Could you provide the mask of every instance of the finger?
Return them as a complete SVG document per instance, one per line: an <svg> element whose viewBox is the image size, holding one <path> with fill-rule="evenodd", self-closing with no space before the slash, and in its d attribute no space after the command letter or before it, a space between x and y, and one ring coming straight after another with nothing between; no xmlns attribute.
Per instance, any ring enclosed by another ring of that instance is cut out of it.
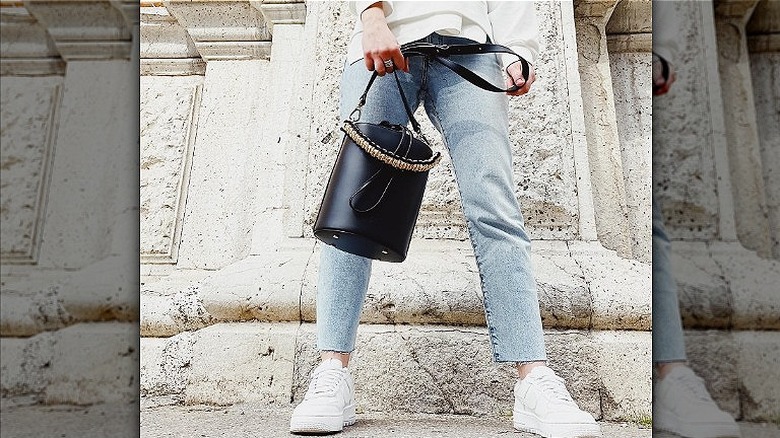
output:
<svg viewBox="0 0 780 438"><path fill-rule="evenodd" d="M510 88L516 85L511 77L507 77L506 80L506 88ZM519 88L513 91L507 91L506 93L511 96L516 96L520 95L520 90Z"/></svg>
<svg viewBox="0 0 780 438"><path fill-rule="evenodd" d="M384 65L383 61L379 56L375 56L374 59L374 69L377 73L380 76L384 76L386 72L386 69Z"/></svg>
<svg viewBox="0 0 780 438"><path fill-rule="evenodd" d="M373 71L374 69L374 62L373 57L369 54L364 54L364 62L368 71Z"/></svg>
<svg viewBox="0 0 780 438"><path fill-rule="evenodd" d="M403 55L400 50L399 46L392 54L391 60L392 60L396 68L406 71L407 69L406 65L406 61Z"/></svg>

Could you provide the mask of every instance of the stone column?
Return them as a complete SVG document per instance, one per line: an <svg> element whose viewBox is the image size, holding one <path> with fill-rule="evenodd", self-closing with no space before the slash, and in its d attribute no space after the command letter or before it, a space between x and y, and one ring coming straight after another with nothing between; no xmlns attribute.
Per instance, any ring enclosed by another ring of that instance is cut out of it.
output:
<svg viewBox="0 0 780 438"><path fill-rule="evenodd" d="M651 219L648 213L651 209L652 162L652 88L651 84L652 42L652 2L648 0L627 0L619 3L607 24L606 30L615 106L624 177L628 226L630 233L628 237L632 258L648 263L651 261Z"/></svg>
<svg viewBox="0 0 780 438"><path fill-rule="evenodd" d="M761 158L752 83L750 59L747 45L746 24L759 0L722 0L715 3L715 26L718 45L718 63L722 96L724 103L724 119L728 150L729 174L731 178L737 238L745 247L756 251L765 258L771 254L771 246Z"/></svg>
<svg viewBox="0 0 780 438"><path fill-rule="evenodd" d="M579 70L581 79L588 148L589 163L591 172L596 224L599 239L606 248L615 250L621 255L627 258L631 253L627 216L626 195L619 136L617 125L606 32L606 26L616 5L616 0L582 0L574 2L579 58Z"/></svg>
<svg viewBox="0 0 780 438"><path fill-rule="evenodd" d="M751 69L756 121L758 132L766 198L772 255L776 259L780 259L780 147L780 126L777 122L777 117L780 112L780 53L780 24L777 19L780 15L780 3L772 1L764 1L758 3L748 24L747 35Z"/></svg>

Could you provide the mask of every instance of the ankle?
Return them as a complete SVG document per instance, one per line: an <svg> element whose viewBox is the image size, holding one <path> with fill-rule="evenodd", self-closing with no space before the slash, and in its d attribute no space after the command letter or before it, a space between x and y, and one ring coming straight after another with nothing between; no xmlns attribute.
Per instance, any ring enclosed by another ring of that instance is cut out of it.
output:
<svg viewBox="0 0 780 438"><path fill-rule="evenodd" d="M687 361L676 361L674 362L657 362L655 365L657 377L661 379L665 378L670 372L676 368L683 367L687 367Z"/></svg>
<svg viewBox="0 0 780 438"><path fill-rule="evenodd" d="M531 362L518 362L517 365L518 375L521 380L525 378L534 368L541 366L546 366L546 361L533 361Z"/></svg>
<svg viewBox="0 0 780 438"><path fill-rule="evenodd" d="M350 353L331 351L322 351L320 357L321 355L321 361L323 362L330 359L337 359L342 363L342 367L347 367L349 362L350 357Z"/></svg>

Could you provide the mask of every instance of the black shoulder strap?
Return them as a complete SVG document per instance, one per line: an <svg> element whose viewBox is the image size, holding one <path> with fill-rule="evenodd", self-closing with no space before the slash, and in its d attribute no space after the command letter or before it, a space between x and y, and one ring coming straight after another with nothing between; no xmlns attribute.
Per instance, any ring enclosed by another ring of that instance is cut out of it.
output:
<svg viewBox="0 0 780 438"><path fill-rule="evenodd" d="M497 87L467 68L449 59L450 55L463 55L497 53L506 53L516 56L521 63L522 69L522 73L524 80L528 79L530 72L530 68L529 64L526 60L506 46L495 44L438 45L419 41L406 44L400 48L405 57L422 56L431 57L454 72L473 84L485 90L496 92L511 92L520 89L515 85L507 89Z"/></svg>

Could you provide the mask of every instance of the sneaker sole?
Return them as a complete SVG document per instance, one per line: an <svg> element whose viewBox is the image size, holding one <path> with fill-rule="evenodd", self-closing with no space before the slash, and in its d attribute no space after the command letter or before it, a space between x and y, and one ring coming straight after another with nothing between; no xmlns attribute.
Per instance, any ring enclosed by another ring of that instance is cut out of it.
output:
<svg viewBox="0 0 780 438"><path fill-rule="evenodd" d="M345 407L341 416L292 416L290 423L290 433L316 434L331 433L342 431L344 427L353 425L356 421L355 404Z"/></svg>
<svg viewBox="0 0 780 438"><path fill-rule="evenodd" d="M666 411L661 415L655 415L653 423L654 429L666 431L688 438L738 438L742 436L738 425L726 423L715 424L711 423L699 423L694 425L681 421L680 417L671 412Z"/></svg>
<svg viewBox="0 0 780 438"><path fill-rule="evenodd" d="M545 423L532 413L513 411L513 424L515 429L540 435L546 438L571 438L602 437L601 429L598 424L582 423L556 424Z"/></svg>

